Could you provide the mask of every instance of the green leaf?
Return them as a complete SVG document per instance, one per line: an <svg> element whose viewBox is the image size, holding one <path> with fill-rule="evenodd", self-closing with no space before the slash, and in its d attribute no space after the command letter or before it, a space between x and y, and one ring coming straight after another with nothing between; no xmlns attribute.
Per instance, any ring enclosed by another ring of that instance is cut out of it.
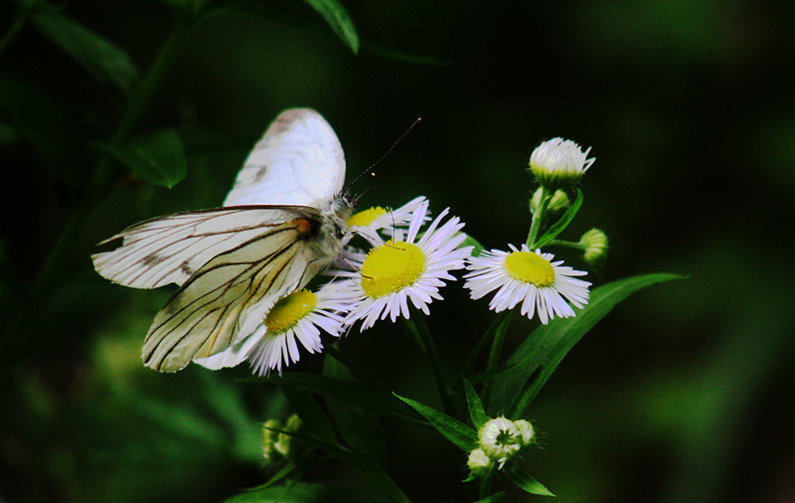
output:
<svg viewBox="0 0 795 503"><path fill-rule="evenodd" d="M569 224L576 215L580 208L583 202L583 194L582 190L578 188L576 198L574 202L555 224L553 224L545 234L534 244L534 248L541 248L564 231Z"/></svg>
<svg viewBox="0 0 795 503"><path fill-rule="evenodd" d="M385 467L387 458L386 441L377 413L354 406L333 397L326 397L326 402L328 413L341 437L350 448ZM324 375L352 382L353 378L351 371L335 358L326 358L324 364Z"/></svg>
<svg viewBox="0 0 795 503"><path fill-rule="evenodd" d="M474 503L508 503L507 493L501 491L501 492L496 493L485 498L477 501Z"/></svg>
<svg viewBox="0 0 795 503"><path fill-rule="evenodd" d="M350 17L347 12L341 4L335 0L303 0L308 4L322 17L344 44L348 46L354 54L358 53L359 47L359 39Z"/></svg>
<svg viewBox="0 0 795 503"><path fill-rule="evenodd" d="M126 95L130 95L132 91L138 84L140 79L137 69L128 55L118 47L99 34L86 27L64 14L61 9L44 2L38 2L35 8L37 12L31 17L32 22L44 36L62 49L88 71L101 81L112 83Z"/></svg>
<svg viewBox="0 0 795 503"><path fill-rule="evenodd" d="M310 432L315 437L327 443L337 443L337 438L335 432L330 420L325 412L310 394L294 388L285 387L281 390L294 410L306 427L305 431Z"/></svg>
<svg viewBox="0 0 795 503"><path fill-rule="evenodd" d="M676 279L683 279L684 276L661 273L630 277L595 288L591 293L589 303L572 318L557 318L535 330L519 347L509 360L508 364L525 361L525 365L495 379L492 394L492 399L487 405L487 410L496 413L505 411L509 417L523 417L527 408L571 348L599 321L603 318L617 305L635 292L656 284ZM528 379L537 374L536 378L528 384Z"/></svg>
<svg viewBox="0 0 795 503"><path fill-rule="evenodd" d="M88 175L86 168L88 156L84 146L91 133L84 113L56 99L37 88L24 82L11 79L0 79L0 117L11 131L29 143L49 165L53 166L71 188L76 190L81 187ZM8 130L5 135L12 139L12 133Z"/></svg>
<svg viewBox="0 0 795 503"><path fill-rule="evenodd" d="M333 457L338 459L355 471L373 486L385 494L393 501L400 503L410 503L406 497L382 467L374 463L369 459L335 444L330 443L299 433L280 430L279 433L284 433L295 437L311 447L322 451Z"/></svg>
<svg viewBox="0 0 795 503"><path fill-rule="evenodd" d="M533 477L528 474L514 463L510 463L503 470L510 479L520 488L529 493L537 495L550 496L556 496Z"/></svg>
<svg viewBox="0 0 795 503"><path fill-rule="evenodd" d="M470 427L461 422L434 409L418 402L395 394L395 396L413 408L427 419L436 430L458 447L466 452L471 451L477 444L477 432Z"/></svg>
<svg viewBox="0 0 795 503"><path fill-rule="evenodd" d="M385 503L389 500L379 494L347 486L339 486L303 483L297 483L289 486L269 487L264 489L247 492L225 500L225 503L321 503L334 502L357 503Z"/></svg>
<svg viewBox="0 0 795 503"><path fill-rule="evenodd" d="M464 386L468 408L469 408L471 418L476 431L479 431L481 427L488 419L482 404L480 398L471 383L467 379L463 379Z"/></svg>
<svg viewBox="0 0 795 503"><path fill-rule="evenodd" d="M461 246L461 247L470 246L474 247L472 251L471 255L475 257L479 256L484 249L480 242L470 235L467 234L465 239Z"/></svg>
<svg viewBox="0 0 795 503"><path fill-rule="evenodd" d="M402 422L426 424L420 417L390 394L362 383L324 376L298 373L292 373L281 376L272 376L265 378L255 378L249 379L259 382L270 382L285 386L291 386L338 399L345 402Z"/></svg>
<svg viewBox="0 0 795 503"><path fill-rule="evenodd" d="M103 143L95 144L103 151L130 169L145 181L153 185L171 188L181 181L187 175L187 161L182 142L175 130L165 129L147 134L132 141L125 145L118 145Z"/></svg>

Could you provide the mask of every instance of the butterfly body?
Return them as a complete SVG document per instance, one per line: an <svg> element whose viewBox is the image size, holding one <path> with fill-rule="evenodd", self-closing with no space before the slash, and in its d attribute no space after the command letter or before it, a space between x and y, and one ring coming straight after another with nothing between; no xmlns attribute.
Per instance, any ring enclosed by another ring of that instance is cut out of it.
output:
<svg viewBox="0 0 795 503"><path fill-rule="evenodd" d="M318 113L308 109L289 109L278 116L250 154L222 208L176 214L136 224L104 242L123 239L122 247L92 256L96 270L111 281L134 288L156 288L174 282L181 287L157 315L146 337L142 354L145 365L160 371L173 372L184 368L190 361L215 355L242 341L256 330L269 310L280 297L303 287L317 274L338 259L349 232L345 219L350 212L350 205L340 196L345 174L344 154L333 130Z"/></svg>

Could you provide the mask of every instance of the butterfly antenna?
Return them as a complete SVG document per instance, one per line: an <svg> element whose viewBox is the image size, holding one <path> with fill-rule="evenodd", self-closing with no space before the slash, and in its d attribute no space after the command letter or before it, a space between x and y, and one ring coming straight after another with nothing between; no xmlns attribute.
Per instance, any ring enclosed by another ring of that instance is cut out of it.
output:
<svg viewBox="0 0 795 503"><path fill-rule="evenodd" d="M416 125L421 122L422 118L418 117L406 131L395 141L379 159L372 164L365 170L356 177L351 183L352 186L356 183L365 175L372 172L373 169L388 156L391 152Z"/></svg>

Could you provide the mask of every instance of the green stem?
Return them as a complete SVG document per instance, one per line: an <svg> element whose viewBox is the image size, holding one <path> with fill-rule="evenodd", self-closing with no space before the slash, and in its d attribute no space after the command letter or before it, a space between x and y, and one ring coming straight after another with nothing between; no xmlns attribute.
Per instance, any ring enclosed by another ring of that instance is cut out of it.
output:
<svg viewBox="0 0 795 503"><path fill-rule="evenodd" d="M533 216L533 217L526 244L531 250L534 249L542 226L544 214L551 198L551 194L546 187L542 185L540 189L541 193L540 202Z"/></svg>
<svg viewBox="0 0 795 503"><path fill-rule="evenodd" d="M449 415L454 415L454 408L450 392L445 383L438 354L433 340L427 326L421 313L415 309L412 309L412 313L410 318L404 318L404 322L413 335L428 359L432 370L445 413Z"/></svg>
<svg viewBox="0 0 795 503"><path fill-rule="evenodd" d="M17 10L11 25L0 40L0 54L7 48L20 32L27 22L32 12L32 9L20 7Z"/></svg>
<svg viewBox="0 0 795 503"><path fill-rule="evenodd" d="M503 345L507 332L507 327L513 310L508 310L506 316L504 324L501 324L495 332L487 364L486 371L487 372L497 367L502 350ZM483 384L481 395L481 402L488 405L490 401L490 394L493 380L486 380Z"/></svg>
<svg viewBox="0 0 795 503"><path fill-rule="evenodd" d="M546 244L552 246L557 246L571 248L581 250L585 250L587 247L581 243L572 241L564 240L553 239Z"/></svg>

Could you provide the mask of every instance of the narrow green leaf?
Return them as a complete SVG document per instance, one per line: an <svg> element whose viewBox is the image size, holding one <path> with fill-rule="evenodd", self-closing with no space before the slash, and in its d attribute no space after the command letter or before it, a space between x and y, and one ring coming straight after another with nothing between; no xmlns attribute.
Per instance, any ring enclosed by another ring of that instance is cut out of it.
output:
<svg viewBox="0 0 795 503"><path fill-rule="evenodd" d="M303 0L308 4L322 17L344 44L348 46L354 54L358 53L359 47L359 39L353 24L352 20L342 5L337 0Z"/></svg>
<svg viewBox="0 0 795 503"><path fill-rule="evenodd" d="M479 431L481 426L488 420L486 413L482 404L480 398L471 383L467 379L463 379L464 388L468 407L473 424L476 431Z"/></svg>
<svg viewBox="0 0 795 503"><path fill-rule="evenodd" d="M387 458L386 441L378 416L373 412L347 403L332 397L326 397L326 402L328 413L345 444L355 451L385 467ZM324 364L324 375L349 381L353 380L352 372L335 358L326 358Z"/></svg>
<svg viewBox="0 0 795 503"><path fill-rule="evenodd" d="M506 310L497 314L495 319L486 331L468 357L462 369L461 374L465 376L469 376L477 359L492 339L498 332L507 330L512 316L512 310Z"/></svg>
<svg viewBox="0 0 795 503"><path fill-rule="evenodd" d="M583 194L582 190L578 188L576 198L574 202L555 224L552 225L549 229L537 242L534 246L536 248L541 248L553 239L563 232L576 215L580 208L583 202Z"/></svg>
<svg viewBox="0 0 795 503"><path fill-rule="evenodd" d="M337 443L337 438L335 432L330 420L325 412L310 394L294 388L287 387L283 387L282 391L297 415L299 416L306 427L306 431L312 432L312 435L325 442L332 443Z"/></svg>
<svg viewBox="0 0 795 503"><path fill-rule="evenodd" d="M36 4L36 11L31 20L41 33L68 54L88 71L101 81L112 83L126 95L130 95L133 89L138 85L140 78L137 70L131 59L124 51L101 35L84 26L63 13L62 9L41 1Z"/></svg>
<svg viewBox="0 0 795 503"><path fill-rule="evenodd" d="M10 139L17 135L29 143L47 163L55 168L63 179L71 188L76 190L82 186L88 175L86 167L88 156L84 148L86 140L94 134L87 125L86 114L72 106L58 100L32 85L12 79L0 79L0 118L7 126L6 136Z"/></svg>
<svg viewBox="0 0 795 503"><path fill-rule="evenodd" d="M334 502L357 503L385 503L390 500L379 494L347 486L339 486L303 483L298 483L288 486L270 487L246 492L228 499L223 503L327 503Z"/></svg>
<svg viewBox="0 0 795 503"><path fill-rule="evenodd" d="M679 275L662 273L630 277L600 286L591 292L589 303L572 318L555 319L535 330L519 347L509 360L508 364L525 361L524 365L495 379L491 401L487 405L487 410L493 413L505 412L510 417L523 417L526 409L568 352L595 324L603 318L617 305L635 292L656 284L685 277ZM538 374L532 382L527 382L534 374Z"/></svg>
<svg viewBox="0 0 795 503"><path fill-rule="evenodd" d="M352 452L336 444L330 443L299 433L284 431L278 433L284 433L301 439L302 442L331 456L338 459L355 471L374 487L382 492L397 503L409 503L408 499L386 473L384 469L367 458Z"/></svg>
<svg viewBox="0 0 795 503"><path fill-rule="evenodd" d="M458 447L467 453L477 445L477 432L470 427L461 422L434 409L418 402L395 394L395 396L413 408L427 419L436 430Z"/></svg>
<svg viewBox="0 0 795 503"><path fill-rule="evenodd" d="M407 407L392 395L358 382L317 375L297 373L292 373L281 376L272 376L265 378L254 378L250 379L259 382L271 382L285 386L292 386L326 396L335 398L350 404L355 405L401 422L409 422L427 425L411 408Z"/></svg>
<svg viewBox="0 0 795 503"><path fill-rule="evenodd" d="M556 496L533 477L528 474L514 463L510 463L503 470L510 479L520 488L529 493L537 495L550 496Z"/></svg>
<svg viewBox="0 0 795 503"><path fill-rule="evenodd" d="M475 503L508 503L507 493L501 491L485 498L477 501Z"/></svg>
<svg viewBox="0 0 795 503"><path fill-rule="evenodd" d="M130 169L145 181L153 185L171 188L184 179L187 173L187 161L182 142L178 134L174 130L166 129L153 132L138 138L125 145L116 145L105 143L96 144L99 148L119 162Z"/></svg>

